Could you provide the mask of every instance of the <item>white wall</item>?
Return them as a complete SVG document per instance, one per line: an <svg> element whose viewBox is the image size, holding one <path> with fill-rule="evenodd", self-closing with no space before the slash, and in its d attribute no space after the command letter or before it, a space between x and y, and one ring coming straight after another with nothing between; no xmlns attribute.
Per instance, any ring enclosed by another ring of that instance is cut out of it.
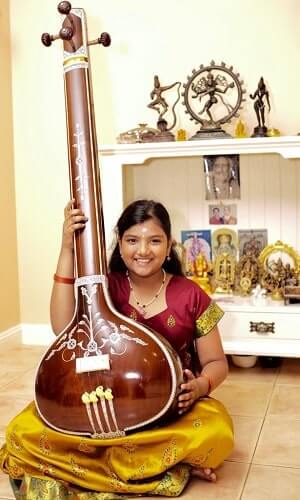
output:
<svg viewBox="0 0 300 500"><path fill-rule="evenodd" d="M158 74L163 85L178 80L184 82L193 69L212 60L232 65L244 80L247 92L254 92L261 74L270 88L272 109L268 125L279 128L284 134L293 135L300 131L300 101L296 82L300 81L299 48L300 42L299 31L300 3L296 0L232 0L208 2L201 0L154 0L150 2L115 0L104 2L92 0L82 0L77 6L85 8L88 16L90 38L96 38L101 30L110 32L114 44L108 49L96 47L91 48L98 143L113 143L118 133L144 122L155 125L157 114L147 108L154 74ZM58 0L48 0L42 3L37 0L10 0L12 60L17 224L20 279L21 319L22 323L42 323L48 321L48 308L51 283L59 248L64 205L68 198L67 160L60 43L56 42L51 48L45 49L40 42L40 34L45 31L56 34L61 26L56 8ZM251 102L245 106L242 116L251 130L256 122ZM197 128L188 119L180 104L178 125L192 132Z"/></svg>

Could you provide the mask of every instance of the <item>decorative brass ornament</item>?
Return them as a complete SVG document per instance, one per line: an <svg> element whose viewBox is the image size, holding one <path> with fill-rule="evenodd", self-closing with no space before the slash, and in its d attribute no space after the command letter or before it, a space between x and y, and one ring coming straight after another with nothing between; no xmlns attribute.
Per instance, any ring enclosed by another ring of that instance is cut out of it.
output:
<svg viewBox="0 0 300 500"><path fill-rule="evenodd" d="M250 294L251 290L257 285L259 278L259 264L254 252L247 251L247 253L240 258L237 264L236 269L236 289L244 295Z"/></svg>
<svg viewBox="0 0 300 500"><path fill-rule="evenodd" d="M251 278L246 276L240 279L240 286L242 293L246 295L250 293L252 284L251 282Z"/></svg>
<svg viewBox="0 0 300 500"><path fill-rule="evenodd" d="M149 138L156 136L159 132L159 130L154 128L148 127L147 124L142 123L137 127L129 130L125 132L119 134L116 141L120 144L135 143L140 143L149 142Z"/></svg>
<svg viewBox="0 0 300 500"><path fill-rule="evenodd" d="M287 280L288 280L299 274L300 268L300 257L294 248L278 240L273 245L269 245L263 249L258 258L258 260L261 266L261 272L260 283L271 295L274 300L283 300L283 288Z"/></svg>
<svg viewBox="0 0 300 500"><path fill-rule="evenodd" d="M204 66L202 63L199 70L193 69L192 76L188 77L187 83L183 84L184 90L182 94L183 98L183 103L186 108L186 113L190 114L190 119L201 124L201 128L191 139L193 140L220 137L231 137L220 126L226 123L229 123L233 117L238 116L238 112L241 107L244 100L243 95L246 92L243 87L243 82L240 78L239 73L235 73L231 65L228 69L223 61L220 65L211 60L210 65ZM202 101L203 97L207 97L206 102Z"/></svg>
<svg viewBox="0 0 300 500"><path fill-rule="evenodd" d="M234 256L227 253L222 253L217 256L214 264L215 288L215 293L222 293L231 294L233 285L234 284L236 260Z"/></svg>

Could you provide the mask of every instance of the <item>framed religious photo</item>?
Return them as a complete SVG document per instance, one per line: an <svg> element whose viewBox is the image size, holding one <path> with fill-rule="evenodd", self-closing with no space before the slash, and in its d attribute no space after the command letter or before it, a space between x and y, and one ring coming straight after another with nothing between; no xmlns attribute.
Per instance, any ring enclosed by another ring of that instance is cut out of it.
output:
<svg viewBox="0 0 300 500"><path fill-rule="evenodd" d="M184 252L184 261L183 266L185 270L186 274L193 274L195 266L196 261L200 254L203 255L208 264L211 260L211 230L182 230L181 233L181 240Z"/></svg>
<svg viewBox="0 0 300 500"><path fill-rule="evenodd" d="M221 200L240 199L240 176L239 155L211 155L207 156L203 156L205 181L206 200Z"/></svg>
<svg viewBox="0 0 300 500"><path fill-rule="evenodd" d="M266 246L268 242L267 233L267 229L260 229L244 230L238 230L239 248L239 256L241 257L248 253L253 253L257 258L262 251Z"/></svg>
<svg viewBox="0 0 300 500"><path fill-rule="evenodd" d="M216 259L218 255L224 254L225 253L230 255L236 258L237 252L237 248L238 240L236 232L228 228L221 228L216 230L212 234L212 251L214 259Z"/></svg>
<svg viewBox="0 0 300 500"><path fill-rule="evenodd" d="M218 225L232 225L237 224L237 204L221 204L217 205L213 204L208 206L209 208L209 224Z"/></svg>

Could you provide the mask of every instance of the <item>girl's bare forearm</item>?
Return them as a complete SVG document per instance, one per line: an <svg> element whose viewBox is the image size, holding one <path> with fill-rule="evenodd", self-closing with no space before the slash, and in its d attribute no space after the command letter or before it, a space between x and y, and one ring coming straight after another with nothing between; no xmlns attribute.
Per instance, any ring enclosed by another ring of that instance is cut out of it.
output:
<svg viewBox="0 0 300 500"><path fill-rule="evenodd" d="M75 303L74 286L69 284L61 283L54 281L52 290L50 306L50 316L52 328L55 334L60 333L67 325L71 321L75 307ZM56 275L66 278L74 278L74 254L73 249L65 248L62 247L59 257L56 270Z"/></svg>

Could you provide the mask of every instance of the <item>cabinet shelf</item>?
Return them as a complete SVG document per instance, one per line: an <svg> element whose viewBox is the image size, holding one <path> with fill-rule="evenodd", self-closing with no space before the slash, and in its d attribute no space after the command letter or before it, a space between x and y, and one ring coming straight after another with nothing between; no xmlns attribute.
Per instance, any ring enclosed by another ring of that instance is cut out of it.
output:
<svg viewBox="0 0 300 500"><path fill-rule="evenodd" d="M283 136L271 138L248 138L238 139L234 138L230 139L215 139L191 141L183 141L150 143L104 145L100 147L100 156L119 156L123 164L139 164L150 158L181 157L207 155L232 154L253 154L276 153L280 154L284 158L300 158L300 136Z"/></svg>

